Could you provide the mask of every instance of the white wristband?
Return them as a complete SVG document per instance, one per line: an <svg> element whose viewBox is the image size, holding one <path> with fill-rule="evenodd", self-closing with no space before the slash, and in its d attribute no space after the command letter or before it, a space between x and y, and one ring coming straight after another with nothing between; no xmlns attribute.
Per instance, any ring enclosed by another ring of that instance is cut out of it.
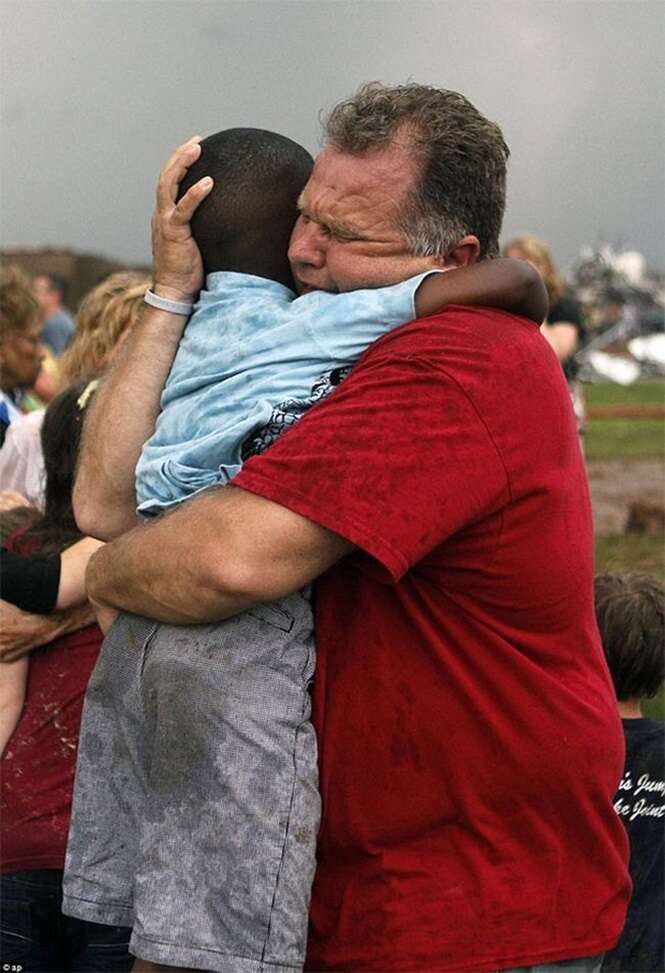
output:
<svg viewBox="0 0 665 973"><path fill-rule="evenodd" d="M176 315L189 316L192 312L194 306L192 303L176 302L156 295L151 289L145 291L144 302L149 305L156 308Z"/></svg>

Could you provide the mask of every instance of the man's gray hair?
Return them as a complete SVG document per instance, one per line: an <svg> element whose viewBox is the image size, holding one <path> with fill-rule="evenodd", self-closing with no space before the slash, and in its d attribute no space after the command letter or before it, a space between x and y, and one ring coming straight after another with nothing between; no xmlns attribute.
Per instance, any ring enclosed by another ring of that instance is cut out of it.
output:
<svg viewBox="0 0 665 973"><path fill-rule="evenodd" d="M400 226L408 241L412 254L418 256L444 256L468 233L479 238L481 258L497 256L499 249L499 238L505 204L506 165L510 153L499 127L485 118L464 96L455 92L412 83L393 87L372 81L362 86L354 96L333 108L324 123L326 143L342 152L358 155L386 149L398 139L417 154L421 165L421 176L400 214Z"/></svg>

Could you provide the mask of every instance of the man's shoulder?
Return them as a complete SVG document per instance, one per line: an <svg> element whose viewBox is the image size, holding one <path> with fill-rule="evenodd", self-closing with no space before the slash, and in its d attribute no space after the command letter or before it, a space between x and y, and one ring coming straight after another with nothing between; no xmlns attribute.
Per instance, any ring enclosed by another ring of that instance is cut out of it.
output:
<svg viewBox="0 0 665 973"><path fill-rule="evenodd" d="M472 356L479 367L491 360L496 366L503 360L509 363L520 354L520 349L530 349L534 354L546 353L546 344L534 321L494 308L450 305L434 315L415 319L383 336L369 350L365 357L384 355L422 357L434 364L446 362L451 365L457 360Z"/></svg>

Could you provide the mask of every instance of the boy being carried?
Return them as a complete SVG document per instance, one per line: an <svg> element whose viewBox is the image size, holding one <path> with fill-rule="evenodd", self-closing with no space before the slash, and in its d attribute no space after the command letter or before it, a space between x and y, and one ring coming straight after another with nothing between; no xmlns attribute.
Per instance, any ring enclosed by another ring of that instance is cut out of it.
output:
<svg viewBox="0 0 665 973"><path fill-rule="evenodd" d="M122 614L111 629L87 694L65 885L65 912L134 927L131 950L144 959L176 966L254 973L269 963L274 970L302 968L320 807L316 755L308 689L314 670L313 621L306 591L213 625L170 626ZM138 512L150 517L209 487L231 481L248 457L261 450L339 383L369 344L391 329L450 303L485 304L524 314L539 324L545 314L544 288L537 274L520 261L496 260L453 273L430 272L391 287L338 294L311 292L296 298L286 253L299 198L313 163L306 150L280 135L252 129L233 129L204 140L200 158L181 185L181 193L205 174L213 176L215 187L198 209L191 226L207 272L206 287L185 330L162 396L162 411L137 467Z"/></svg>

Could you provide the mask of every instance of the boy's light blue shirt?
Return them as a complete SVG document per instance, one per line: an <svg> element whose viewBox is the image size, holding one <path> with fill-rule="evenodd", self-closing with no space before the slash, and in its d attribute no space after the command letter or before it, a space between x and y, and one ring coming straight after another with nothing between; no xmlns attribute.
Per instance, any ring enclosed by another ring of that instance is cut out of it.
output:
<svg viewBox="0 0 665 973"><path fill-rule="evenodd" d="M263 278L231 272L211 273L185 330L161 398L161 410L153 436L145 444L137 466L136 485L139 514L154 515L208 487L228 483L240 470L244 459L271 444L281 432L334 387L373 340L416 317L414 298L418 285L432 270L392 286L337 294L319 291L297 297L285 286Z"/></svg>

